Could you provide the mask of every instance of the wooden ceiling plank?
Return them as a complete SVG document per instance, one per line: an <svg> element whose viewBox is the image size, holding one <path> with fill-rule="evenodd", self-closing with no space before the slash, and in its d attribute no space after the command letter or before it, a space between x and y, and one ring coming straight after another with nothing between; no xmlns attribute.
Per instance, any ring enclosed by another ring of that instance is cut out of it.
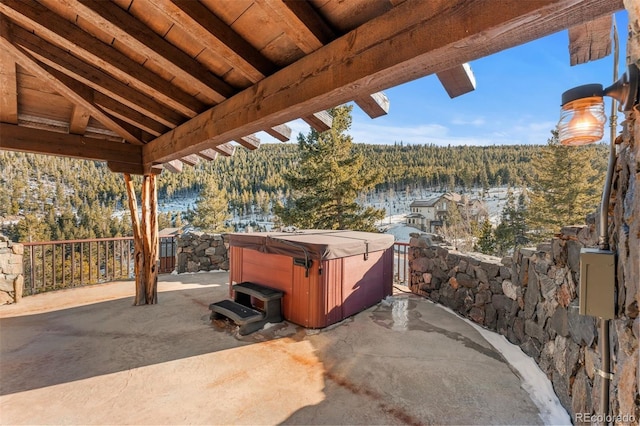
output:
<svg viewBox="0 0 640 426"><path fill-rule="evenodd" d="M131 108L126 105L121 103L109 96L99 92L94 92L94 103L111 115L118 118L123 121L141 129L156 137L164 133L169 130L169 128L158 122Z"/></svg>
<svg viewBox="0 0 640 426"><path fill-rule="evenodd" d="M184 121L183 117L172 110L149 98L97 68L78 59L66 51L52 45L21 28L14 28L12 39L13 43L21 46L27 50L39 60L80 82L102 93L115 99L141 114L145 115L170 128L174 128L178 124Z"/></svg>
<svg viewBox="0 0 640 426"><path fill-rule="evenodd" d="M247 135L236 139L236 143L237 142L246 148L250 150L254 150L260 147L260 140L257 136L253 135Z"/></svg>
<svg viewBox="0 0 640 426"><path fill-rule="evenodd" d="M568 32L569 36L570 65L572 66L603 58L607 56L611 53L611 43L612 16L608 15L570 28Z"/></svg>
<svg viewBox="0 0 640 426"><path fill-rule="evenodd" d="M72 114L70 118L69 131L70 133L80 135L84 134L88 124L91 115L86 109L78 105L74 105Z"/></svg>
<svg viewBox="0 0 640 426"><path fill-rule="evenodd" d="M180 26L185 31L197 40L201 41L220 56L230 66L242 74L251 82L256 82L275 71L276 67L256 49L241 37L223 21L213 14L203 5L199 2L188 0L142 0L149 7L154 7L160 11L175 24Z"/></svg>
<svg viewBox="0 0 640 426"><path fill-rule="evenodd" d="M349 101L355 91L362 92L364 87L373 92L397 85L453 67L457 63L470 61L539 38L580 22L622 9L622 0L595 0L588 2L577 2L573 0L504 0L501 4L502 14L487 13L487 4L481 1L458 3L407 0L379 17L367 22L351 32L272 75L144 146L144 162L161 162L199 151L207 144L231 140L272 126L274 122L284 122Z"/></svg>
<svg viewBox="0 0 640 426"><path fill-rule="evenodd" d="M0 122L18 124L18 99L16 73L16 63L12 56L3 51L0 54Z"/></svg>
<svg viewBox="0 0 640 426"><path fill-rule="evenodd" d="M302 119L314 129L318 132L323 132L331 129L332 123L332 116L326 111L320 111L308 116L302 117Z"/></svg>
<svg viewBox="0 0 640 426"><path fill-rule="evenodd" d="M436 73L437 77L445 89L449 96L452 99L475 90L476 85L476 81L470 66L468 62L443 71Z"/></svg>
<svg viewBox="0 0 640 426"><path fill-rule="evenodd" d="M29 31L33 31L66 50L73 51L76 56L104 70L121 81L154 98L187 117L193 117L204 110L205 106L199 101L168 82L139 63L134 62L111 46L98 42L96 38L83 31L75 25L31 0L3 0L0 4L0 11L6 15L19 25Z"/></svg>
<svg viewBox="0 0 640 426"><path fill-rule="evenodd" d="M324 45L323 41L316 36L298 16L294 11L302 8L291 7L287 4L281 1L260 0L256 0L256 3L271 15L275 17L287 36L306 54L310 53L318 49Z"/></svg>
<svg viewBox="0 0 640 426"><path fill-rule="evenodd" d="M213 149L223 156L227 157L231 156L235 153L235 149L236 147L230 143L226 143L215 146L210 147Z"/></svg>
<svg viewBox="0 0 640 426"><path fill-rule="evenodd" d="M142 144L139 138L129 129L111 118L92 103L90 89L76 82L75 83L46 65L39 62L21 48L13 44L10 38L10 24L4 16L0 15L0 45L7 52L14 56L15 61L40 78L46 81L52 88L72 102L81 106L88 110L92 115L104 125L117 133L130 143L138 144Z"/></svg>
<svg viewBox="0 0 640 426"><path fill-rule="evenodd" d="M115 161L141 165L142 153L141 146L117 142L111 142L101 139L31 128L10 124L0 123L0 149L32 153L101 161Z"/></svg>
<svg viewBox="0 0 640 426"><path fill-rule="evenodd" d="M197 153L199 156L208 161L211 161L216 160L219 154L214 150L210 148L208 148Z"/></svg>
<svg viewBox="0 0 640 426"><path fill-rule="evenodd" d="M219 102L233 95L234 89L213 74L193 58L171 44L114 3L101 1L79 0L53 0L59 1L76 11L78 15L112 35L121 42L149 57L153 61L165 68L177 78L187 81L207 96Z"/></svg>
<svg viewBox="0 0 640 426"><path fill-rule="evenodd" d="M389 110L390 104L388 97L382 92L377 92L370 95L359 96L353 100L370 118L374 119L387 114Z"/></svg>
<svg viewBox="0 0 640 426"><path fill-rule="evenodd" d="M264 130L266 133L282 142L288 142L290 139L292 131L290 127L285 124L282 124L267 128Z"/></svg>

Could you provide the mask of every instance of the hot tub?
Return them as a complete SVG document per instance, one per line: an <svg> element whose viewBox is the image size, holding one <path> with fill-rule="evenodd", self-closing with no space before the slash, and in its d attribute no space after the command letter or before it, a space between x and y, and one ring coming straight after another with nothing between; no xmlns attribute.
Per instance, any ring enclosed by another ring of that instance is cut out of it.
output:
<svg viewBox="0 0 640 426"><path fill-rule="evenodd" d="M283 291L283 315L286 320L310 328L322 328L342 320L375 304L392 293L394 239L393 235L351 231L308 230L292 233L259 232L255 233L229 233L230 255L230 285L245 282L251 282Z"/></svg>

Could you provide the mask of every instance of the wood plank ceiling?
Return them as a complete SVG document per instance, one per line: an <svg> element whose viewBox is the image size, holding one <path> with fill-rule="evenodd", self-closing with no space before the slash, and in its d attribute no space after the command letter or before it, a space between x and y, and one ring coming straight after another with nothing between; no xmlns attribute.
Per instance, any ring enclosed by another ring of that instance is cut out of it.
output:
<svg viewBox="0 0 640 426"><path fill-rule="evenodd" d="M0 0L0 148L107 161L112 171L143 174L161 170L180 171L183 166L232 154L237 144L253 150L261 143L254 134L262 130L285 142L292 134L286 123L299 117L321 132L332 124L326 109L352 100L373 118L387 113L390 102L381 90L436 72L451 97L473 90L475 82L466 62L608 15L623 8L623 0L251 0L37 0Z"/></svg>

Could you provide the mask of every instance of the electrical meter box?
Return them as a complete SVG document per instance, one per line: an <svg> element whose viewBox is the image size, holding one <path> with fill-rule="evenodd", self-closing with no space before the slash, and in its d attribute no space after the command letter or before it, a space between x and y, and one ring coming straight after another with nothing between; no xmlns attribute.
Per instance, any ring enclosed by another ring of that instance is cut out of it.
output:
<svg viewBox="0 0 640 426"><path fill-rule="evenodd" d="M615 253L611 251L592 248L582 248L580 255L580 282L579 305L579 314L600 317L604 319L613 319L615 315L615 303L614 299L615 291Z"/></svg>

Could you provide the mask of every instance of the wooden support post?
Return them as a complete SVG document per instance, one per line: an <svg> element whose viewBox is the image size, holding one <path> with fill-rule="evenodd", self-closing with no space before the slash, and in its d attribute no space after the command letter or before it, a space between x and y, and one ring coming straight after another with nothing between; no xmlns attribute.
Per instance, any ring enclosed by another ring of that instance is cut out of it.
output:
<svg viewBox="0 0 640 426"><path fill-rule="evenodd" d="M158 255L158 243L157 200L156 175L148 174L143 176L141 193L142 209L142 220L138 218L137 200L133 183L129 174L124 174L125 181L131 215L134 238L134 268L136 283L136 291L134 305L157 304Z"/></svg>

